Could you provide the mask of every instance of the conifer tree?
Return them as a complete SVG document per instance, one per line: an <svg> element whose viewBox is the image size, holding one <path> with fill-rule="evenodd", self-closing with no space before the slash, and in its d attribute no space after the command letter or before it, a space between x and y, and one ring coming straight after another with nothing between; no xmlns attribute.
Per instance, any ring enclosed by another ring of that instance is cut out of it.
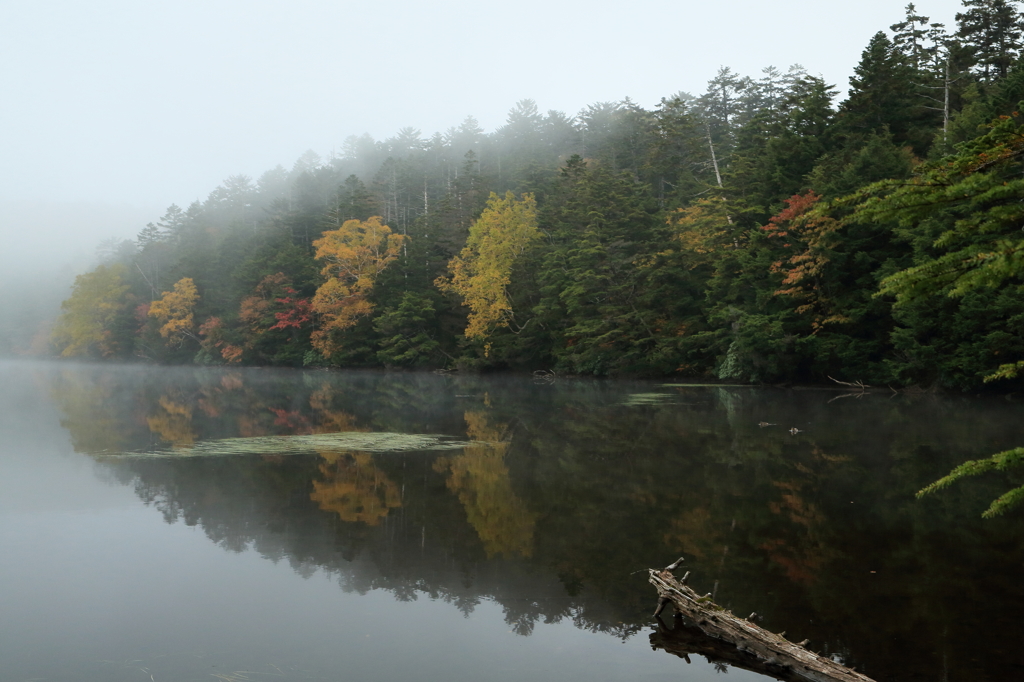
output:
<svg viewBox="0 0 1024 682"><path fill-rule="evenodd" d="M1015 0L962 0L964 11L955 15L958 26L957 35L972 52L974 61L984 80L988 81L1006 76L1012 63L1020 53L1022 46L1022 17Z"/></svg>
<svg viewBox="0 0 1024 682"><path fill-rule="evenodd" d="M930 114L919 100L918 88L915 84L915 70L883 32L878 32L872 38L850 80L851 90L849 97L840 107L838 130L850 143L856 144L857 139L886 129L892 134L896 145L910 145L918 155L923 155L935 134L938 118Z"/></svg>

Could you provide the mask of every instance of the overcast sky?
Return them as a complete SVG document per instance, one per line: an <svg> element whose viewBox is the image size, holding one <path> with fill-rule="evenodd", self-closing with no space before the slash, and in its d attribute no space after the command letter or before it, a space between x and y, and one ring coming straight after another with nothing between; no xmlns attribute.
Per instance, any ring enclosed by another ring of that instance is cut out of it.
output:
<svg viewBox="0 0 1024 682"><path fill-rule="evenodd" d="M12 237L43 232L84 248L99 240L92 229L129 237L170 204L202 199L227 176L243 172L254 177L279 163L288 167L308 148L327 158L349 135L367 133L381 140L410 125L427 135L456 125L472 113L489 132L499 126L516 100L532 97L542 110L557 109L572 114L590 103L630 98L647 108L680 89L700 94L722 64L755 77L763 66L801 64L843 89L871 35L902 19L904 0L863 0L858 3L746 0L522 1L511 3L451 0L357 3L344 0L178 0L167 2L135 0L1 0L0 5L0 229L9 261L18 249ZM918 11L951 26L960 0L919 0ZM74 215L89 216L76 226Z"/></svg>

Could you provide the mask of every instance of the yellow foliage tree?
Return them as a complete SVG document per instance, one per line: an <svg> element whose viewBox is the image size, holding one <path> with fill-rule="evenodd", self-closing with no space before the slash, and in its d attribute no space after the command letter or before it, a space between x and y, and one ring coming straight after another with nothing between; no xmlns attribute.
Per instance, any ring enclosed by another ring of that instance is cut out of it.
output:
<svg viewBox="0 0 1024 682"><path fill-rule="evenodd" d="M51 338L63 357L90 356L109 356L117 352L112 338L111 326L117 316L124 311L127 305L127 294L129 287L121 281L125 269L121 265L101 266L90 272L76 277L72 295L60 305L63 311L54 329Z"/></svg>
<svg viewBox="0 0 1024 682"><path fill-rule="evenodd" d="M668 218L668 223L676 228L675 237L689 270L712 263L716 260L716 254L738 246L737 237L730 218L726 201L720 198L700 199L689 207L679 209Z"/></svg>
<svg viewBox="0 0 1024 682"><path fill-rule="evenodd" d="M507 327L513 318L513 310L508 292L513 264L539 234L536 216L536 202L532 194L526 193L518 201L510 190L502 199L492 192L482 215L471 227L467 244L460 254L451 260L448 266L450 278L438 278L435 283L441 290L456 293L470 310L467 327L464 333L467 338L485 339L497 328Z"/></svg>
<svg viewBox="0 0 1024 682"><path fill-rule="evenodd" d="M194 325L194 308L199 299L197 288L191 278L183 278L174 284L173 291L163 293L160 300L152 302L148 315L157 318L161 323L160 334L170 342L182 343L186 337L196 338L193 331Z"/></svg>
<svg viewBox="0 0 1024 682"><path fill-rule="evenodd" d="M336 230L324 232L322 238L313 242L316 252L316 258L324 263L321 273L327 280L318 289L311 303L312 310L321 316L320 327L312 333L312 346L325 355L329 355L339 349L334 333L354 326L360 317L369 314L374 306L368 299L377 277L398 255L405 240L405 236L392 233L379 216L374 216L365 221L349 220Z"/></svg>

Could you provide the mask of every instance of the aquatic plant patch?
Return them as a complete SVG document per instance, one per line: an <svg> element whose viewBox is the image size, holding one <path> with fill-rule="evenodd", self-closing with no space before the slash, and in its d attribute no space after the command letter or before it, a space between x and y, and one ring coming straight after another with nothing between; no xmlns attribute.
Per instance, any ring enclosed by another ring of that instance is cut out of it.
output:
<svg viewBox="0 0 1024 682"><path fill-rule="evenodd" d="M270 436L221 439L202 441L185 446L164 448L146 451L101 451L89 453L96 456L113 457L204 457L250 455L288 455L307 454L314 451L338 451L391 452L457 450L474 443L450 436L430 434L408 434L384 432L342 432L338 433Z"/></svg>

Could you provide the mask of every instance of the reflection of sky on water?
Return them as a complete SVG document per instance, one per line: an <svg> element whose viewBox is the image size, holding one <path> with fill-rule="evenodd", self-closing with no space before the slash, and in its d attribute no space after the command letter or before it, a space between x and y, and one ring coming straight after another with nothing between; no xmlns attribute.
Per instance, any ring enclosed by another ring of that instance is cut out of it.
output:
<svg viewBox="0 0 1024 682"><path fill-rule="evenodd" d="M106 680L184 680L243 670L270 675L281 669L288 679L419 680L585 680L652 679L678 673L681 661L651 654L644 636L621 643L607 635L581 631L568 622L538 625L530 637L515 635L504 621L501 606L485 601L467 618L451 605L421 597L413 602L398 602L391 594L376 590L363 595L340 590L334 578L320 571L304 579L284 562L271 563L252 551L228 552L213 545L197 527L164 523L157 512L137 505L120 509L39 512L0 516L0 529L3 619L0 623L0 652L7 679ZM698 681L715 673L701 661L688 668Z"/></svg>
<svg viewBox="0 0 1024 682"><path fill-rule="evenodd" d="M232 674L244 670L249 679L338 680L642 680L686 673L689 680L713 679L715 669L700 660L691 665L649 649L646 635L622 641L576 628L569 618L553 624L538 623L529 638L512 633L500 605L485 599L467 618L454 606L419 594L415 601L399 602L390 592L374 590L362 595L339 588L338 577L319 570L302 576L286 561L268 561L253 550L227 551L212 543L200 527L167 522L155 508L143 506L131 488L102 480L104 470L87 457L73 452L59 415L47 398L45 382L32 381L33 370L2 362L0 373L5 390L0 398L0 582L0 678L18 680L39 678L80 682L133 680L240 679ZM731 671L732 679L754 679L750 673ZM50 370L37 366L35 376Z"/></svg>

